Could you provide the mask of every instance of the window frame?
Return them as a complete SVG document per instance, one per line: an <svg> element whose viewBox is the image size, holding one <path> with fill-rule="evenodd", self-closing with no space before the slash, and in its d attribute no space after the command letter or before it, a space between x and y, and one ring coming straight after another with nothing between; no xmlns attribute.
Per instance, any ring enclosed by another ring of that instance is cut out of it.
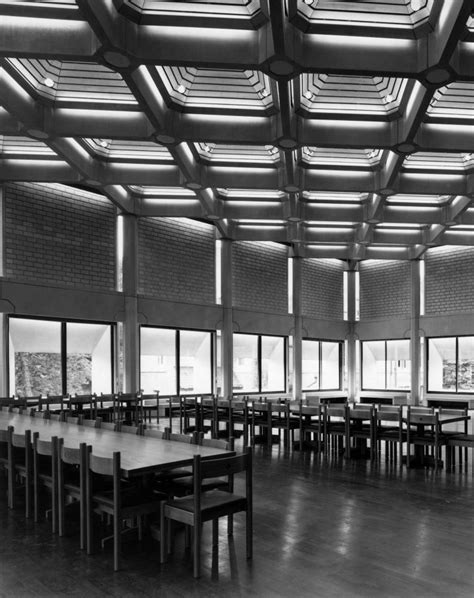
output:
<svg viewBox="0 0 474 598"><path fill-rule="evenodd" d="M173 396L190 396L215 394L216 382L215 378L216 374L215 354L216 334L214 330L194 328L179 328L172 326L158 326L150 324L145 324L139 326L139 356L138 360L140 365L139 370L139 388L141 388L141 350L142 346L141 341L141 332L143 328L159 330L171 330L175 332L175 349L176 369L175 388L176 392ZM179 392L180 388L180 369L181 344L180 333L180 332L200 332L210 334L210 375L211 389L209 393L199 393L191 392L185 393Z"/></svg>
<svg viewBox="0 0 474 598"><path fill-rule="evenodd" d="M388 354L387 343L395 341L407 341L411 344L411 339L407 338L392 338L388 339L365 339L360 341L360 366L361 390L363 392L392 392L403 393L403 392L410 393L410 388L406 389L396 388L388 388L387 383L388 378L387 367L387 356ZM384 388L366 388L364 385L364 343L368 342L384 342ZM411 366L411 358L410 360L410 368Z"/></svg>
<svg viewBox="0 0 474 598"><path fill-rule="evenodd" d="M464 335L448 335L426 337L425 373L426 394L443 394L447 395L451 394L462 395L472 395L473 391L466 390L462 391L458 391L459 378L458 374L459 362L459 338L474 338L474 334L468 334ZM433 339L455 339L455 390L429 390L429 364L430 342Z"/></svg>
<svg viewBox="0 0 474 598"><path fill-rule="evenodd" d="M93 324L110 326L110 345L111 367L111 378L110 383L111 393L115 392L116 366L116 348L117 331L116 322L98 320L94 320L63 318L58 318L43 316L32 316L26 315L8 314L7 323L7 338L10 339L10 323L11 319L44 321L51 322L60 323L60 352L61 374L61 394L65 396L69 394L67 387L68 382L67 377L67 324ZM10 342L7 342L6 355L8 365L6 375L8 391L11 396L11 390L10 367Z"/></svg>
<svg viewBox="0 0 474 598"><path fill-rule="evenodd" d="M343 341L331 339L317 339L309 337L303 337L302 341L318 342L318 366L319 370L318 383L318 388L302 388L302 392L323 392L338 391L342 390L343 357L343 348L344 344ZM322 375L321 377L322 365L322 343L333 343L338 345L338 358L339 362L338 373L338 386L333 388L321 388L321 383ZM300 352L303 358L303 351Z"/></svg>
<svg viewBox="0 0 474 598"><path fill-rule="evenodd" d="M238 391L232 389L232 394L235 395L260 394L265 394L272 395L286 393L288 386L288 336L273 334L250 333L234 331L232 335L238 334L248 336L253 336L258 338L257 343L257 360L258 382L258 391L250 391L246 390ZM266 337L283 339L283 361L284 371L283 375L284 385L284 390L271 390L273 391L262 390L262 337Z"/></svg>

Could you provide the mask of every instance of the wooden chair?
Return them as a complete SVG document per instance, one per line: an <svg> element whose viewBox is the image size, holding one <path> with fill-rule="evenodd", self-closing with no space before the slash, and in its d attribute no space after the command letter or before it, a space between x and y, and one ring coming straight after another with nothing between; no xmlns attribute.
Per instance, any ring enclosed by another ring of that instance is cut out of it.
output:
<svg viewBox="0 0 474 598"><path fill-rule="evenodd" d="M162 439L164 440L168 439L168 432L165 430L162 431L160 430L149 428L145 428L142 434L146 437L150 437L158 439Z"/></svg>
<svg viewBox="0 0 474 598"><path fill-rule="evenodd" d="M102 418L98 417L94 419L83 418L82 416L79 416L79 419L78 424L86 427L97 428L95 429L101 428L102 422Z"/></svg>
<svg viewBox="0 0 474 598"><path fill-rule="evenodd" d="M144 421L152 422L153 415L156 410L156 423L159 424L160 418L160 403L159 390L154 393L140 393L141 405L143 416Z"/></svg>
<svg viewBox="0 0 474 598"><path fill-rule="evenodd" d="M379 405L375 410L375 442L376 446L375 455L375 459L379 458L382 442L385 446L385 460L398 462L401 467L403 460L403 445L406 441L406 431L403 424L403 412L401 406L383 405Z"/></svg>
<svg viewBox="0 0 474 598"><path fill-rule="evenodd" d="M91 447L82 442L78 448L65 447L62 439L59 439L58 448L58 530L59 536L66 536L66 514L71 511L73 505L77 505L79 512L80 546L82 550L86 550L86 536L87 532L86 519L86 493L87 459L86 453L91 451Z"/></svg>
<svg viewBox="0 0 474 598"><path fill-rule="evenodd" d="M163 485L163 491L170 496L183 496L192 494L194 487L192 470L188 471L188 475L182 475L187 471L180 468L174 478L168 479L167 484ZM234 451L234 439L226 440L222 439L204 438L202 432L198 436L198 445L215 448L227 451ZM217 489L229 489L229 478L217 477L215 478L208 478L203 481L201 488L202 492Z"/></svg>
<svg viewBox="0 0 474 598"><path fill-rule="evenodd" d="M347 405L330 405L325 404L323 412L323 444L325 453L329 453L331 449L339 454L349 450L348 437L348 429L346 416L347 412Z"/></svg>
<svg viewBox="0 0 474 598"><path fill-rule="evenodd" d="M123 433L138 435L143 435L144 428L142 424L136 425L130 425L119 423L118 424L118 430Z"/></svg>
<svg viewBox="0 0 474 598"><path fill-rule="evenodd" d="M465 418L463 422L455 422L451 425L447 424L443 426L443 435L448 438L463 436L468 436L468 421L469 419L467 407L460 409L455 409L439 407L438 412L440 416L442 415L456 417L461 417ZM460 466L462 466L463 460L466 465L468 457L468 449L469 443L465 444L450 444L446 450L450 452L448 460L450 470L455 464L455 458L456 454L455 450L451 450L454 446L458 446L458 458Z"/></svg>
<svg viewBox="0 0 474 598"><path fill-rule="evenodd" d="M58 455L58 438L55 436L48 440L44 440L40 439L38 433L33 434L33 479L34 501L34 521L38 523L39 517L39 513L41 493L42 489L46 490L50 498L49 508L46 510L51 511L51 526L53 534L57 532L58 509L57 506L57 477Z"/></svg>
<svg viewBox="0 0 474 598"><path fill-rule="evenodd" d="M160 538L161 562L165 562L167 553L170 549L170 544L167 540L168 532L168 526L171 521L178 521L192 528L194 532L193 543L193 567L194 577L200 577L201 571L201 539L203 523L209 520L213 521L213 548L217 549L218 537L218 521L220 517L232 515L239 512L246 512L246 551L248 559L252 558L252 455L248 446L243 454L214 460L201 460L200 454L194 457L193 468L194 491L192 495L163 502L161 508L160 531ZM229 486L229 491L215 490L208 492L201 491L205 479L227 476L231 479L240 472L246 472L246 490L245 495L235 494Z"/></svg>
<svg viewBox="0 0 474 598"><path fill-rule="evenodd" d="M49 394L45 397L40 397L39 404L38 408L40 411L45 410L51 411L55 413L62 412L69 398L69 395L51 395Z"/></svg>
<svg viewBox="0 0 474 598"><path fill-rule="evenodd" d="M316 449L319 453L322 448L323 416L323 407L320 405L305 405L300 399L298 413L299 427L299 449L302 450L307 446Z"/></svg>
<svg viewBox="0 0 474 598"><path fill-rule="evenodd" d="M8 430L0 429L0 473L3 474L7 473L8 469L8 454L9 434Z"/></svg>
<svg viewBox="0 0 474 598"><path fill-rule="evenodd" d="M426 447L431 447L434 461L434 467L436 471L441 461L441 446L447 443L447 438L442 434L439 422L439 413L424 413L415 411L409 406L407 412L407 424L406 428L407 438L407 465L409 468L412 464L410 460L410 451L411 445L415 446L416 454L416 460L418 465L425 465L427 462L425 452ZM412 428L416 426L416 431ZM420 450L416 450L417 446Z"/></svg>
<svg viewBox="0 0 474 598"><path fill-rule="evenodd" d="M73 396L69 397L68 402L70 413L70 415L76 415L81 416L88 419L95 419L97 416L97 398L95 394L76 394Z"/></svg>
<svg viewBox="0 0 474 598"><path fill-rule="evenodd" d="M25 496L25 514L26 518L30 517L32 513L33 499L32 487L33 475L33 462L31 438L31 431L27 430L22 434L16 434L13 427L9 425L8 430L8 505L11 510L16 507L16 496L17 490L23 491Z"/></svg>
<svg viewBox="0 0 474 598"><path fill-rule="evenodd" d="M121 563L121 535L123 523L127 520L138 519L138 525L139 539L142 539L143 517L150 514L160 512L160 499L164 497L154 494L151 490L147 491L145 487L138 488L134 487L128 487L122 491L120 459L120 452L114 452L111 458L97 456L92 453L87 453L86 504L87 534L87 553L91 555L93 548L93 513L105 514L113 519L113 534L114 571L119 571ZM108 490L103 490L106 483Z"/></svg>
<svg viewBox="0 0 474 598"><path fill-rule="evenodd" d="M346 455L348 458L354 456L364 456L367 452L367 443L370 447L370 460L375 459L376 448L375 433L375 409L374 405L368 404L355 404L351 406L348 404L346 412Z"/></svg>

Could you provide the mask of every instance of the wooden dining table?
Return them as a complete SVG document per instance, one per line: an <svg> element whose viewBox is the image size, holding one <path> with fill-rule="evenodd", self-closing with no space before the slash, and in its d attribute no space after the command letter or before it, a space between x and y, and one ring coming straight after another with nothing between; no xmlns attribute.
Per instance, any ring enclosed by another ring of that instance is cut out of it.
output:
<svg viewBox="0 0 474 598"><path fill-rule="evenodd" d="M232 454L232 451L210 447L119 432L59 421L52 419L45 419L12 412L0 411L0 429L6 430L12 425L16 434L23 434L26 430L30 430L32 434L38 433L40 439L49 440L53 437L62 438L66 447L77 448L82 443L92 446L92 452L97 455L109 457L115 452L121 452L121 468L123 477L136 477L162 470L189 465L193 463L194 455L200 454L203 459L210 459Z"/></svg>

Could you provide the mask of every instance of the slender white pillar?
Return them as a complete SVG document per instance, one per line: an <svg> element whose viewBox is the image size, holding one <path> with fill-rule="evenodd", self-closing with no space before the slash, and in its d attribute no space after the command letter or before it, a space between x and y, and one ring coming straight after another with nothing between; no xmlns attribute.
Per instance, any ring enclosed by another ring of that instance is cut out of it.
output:
<svg viewBox="0 0 474 598"><path fill-rule="evenodd" d="M124 392L136 392L139 388L139 338L138 315L138 301L137 297L138 289L138 220L135 215L125 214L120 216L123 220L123 250L122 273L122 288L124 295L125 318L123 324L123 342Z"/></svg>
<svg viewBox="0 0 474 598"><path fill-rule="evenodd" d="M296 256L292 256L293 288L293 303L292 303L294 322L293 347L293 399L299 401L302 397L302 346L303 328L302 305L302 258Z"/></svg>
<svg viewBox="0 0 474 598"><path fill-rule="evenodd" d="M6 332L7 328L7 316L3 311L0 315L0 396L7 396L9 391L8 388L8 368L7 353L8 340ZM0 185L0 277L4 276L4 202L4 189L3 185ZM1 287L0 289L0 300L1 298Z"/></svg>
<svg viewBox="0 0 474 598"><path fill-rule="evenodd" d="M420 401L420 366L421 362L420 357L421 348L420 341L420 295L421 291L420 284L420 260L413 260L411 263L411 297L410 342L411 374L411 404L418 405Z"/></svg>
<svg viewBox="0 0 474 598"><path fill-rule="evenodd" d="M221 244L221 297L223 317L221 344L222 382L222 396L227 399L232 398L233 392L233 304L232 281L232 241L228 239L222 239Z"/></svg>
<svg viewBox="0 0 474 598"><path fill-rule="evenodd" d="M350 401L355 401L357 392L357 378L356 341L356 336L354 331L356 319L356 277L357 275L355 270L349 270L347 273L347 291L348 295L347 299L349 331L347 339L348 344L347 357L348 361L347 366L348 397Z"/></svg>

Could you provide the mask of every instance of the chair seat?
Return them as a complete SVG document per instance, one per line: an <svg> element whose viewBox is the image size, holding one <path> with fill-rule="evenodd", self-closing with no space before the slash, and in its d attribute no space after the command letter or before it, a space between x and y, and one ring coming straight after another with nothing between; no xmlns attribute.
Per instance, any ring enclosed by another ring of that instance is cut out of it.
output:
<svg viewBox="0 0 474 598"><path fill-rule="evenodd" d="M245 509L247 502L246 497L232 493L226 492L217 489L212 491L204 493L201 498L201 512L203 521L211 520L217 518L223 513L228 514L232 511L237 512ZM167 502L165 506L165 514L167 514L175 509L190 514L194 514L194 496L190 495L182 498L178 498Z"/></svg>
<svg viewBox="0 0 474 598"><path fill-rule="evenodd" d="M183 477L173 480L169 486L170 494L181 496L185 494L191 494L193 491L193 477L192 476ZM229 484L228 480L225 478L208 478L202 481L201 488L202 492L208 492L215 489L226 489Z"/></svg>
<svg viewBox="0 0 474 598"><path fill-rule="evenodd" d="M162 494L161 496L151 491L145 491L139 488L131 488L121 492L121 508L122 514L125 518L128 510L133 516L133 510L139 508L141 514L154 512L159 510L159 502L166 499L168 495ZM113 514L114 510L114 501L113 490L93 494L92 499L93 503L100 506L101 510L107 513Z"/></svg>
<svg viewBox="0 0 474 598"><path fill-rule="evenodd" d="M457 433L453 435L448 436L447 441L448 445L459 446L465 446L470 447L474 446L474 435L470 434Z"/></svg>

